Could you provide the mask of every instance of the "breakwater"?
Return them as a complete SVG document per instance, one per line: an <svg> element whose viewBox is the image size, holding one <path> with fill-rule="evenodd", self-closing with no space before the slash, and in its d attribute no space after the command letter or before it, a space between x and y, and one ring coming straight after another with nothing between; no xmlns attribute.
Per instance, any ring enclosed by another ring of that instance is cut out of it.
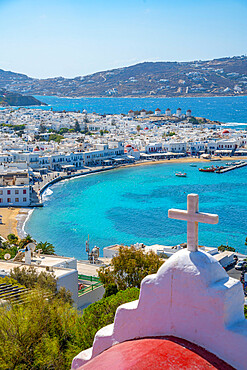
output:
<svg viewBox="0 0 247 370"><path fill-rule="evenodd" d="M215 171L216 173L220 174L224 173L240 168L247 166L247 162L243 163L242 163L229 166L222 169L219 169Z"/></svg>

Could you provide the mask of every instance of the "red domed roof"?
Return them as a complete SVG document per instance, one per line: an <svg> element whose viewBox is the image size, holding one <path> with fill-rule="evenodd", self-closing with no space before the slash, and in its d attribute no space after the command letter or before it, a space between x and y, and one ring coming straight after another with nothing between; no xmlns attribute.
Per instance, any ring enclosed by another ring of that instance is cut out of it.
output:
<svg viewBox="0 0 247 370"><path fill-rule="evenodd" d="M177 108L177 110L181 110L181 108Z"/></svg>
<svg viewBox="0 0 247 370"><path fill-rule="evenodd" d="M226 129L222 131L222 134L225 134L229 133L229 130Z"/></svg>
<svg viewBox="0 0 247 370"><path fill-rule="evenodd" d="M148 127L145 127L144 130L148 130Z"/></svg>
<svg viewBox="0 0 247 370"><path fill-rule="evenodd" d="M168 109L167 107L166 111L170 111L169 107Z"/></svg>
<svg viewBox="0 0 247 370"><path fill-rule="evenodd" d="M128 148L128 147L132 148L133 147L129 144L124 147Z"/></svg>
<svg viewBox="0 0 247 370"><path fill-rule="evenodd" d="M156 109L154 110L156 111L162 111L158 108Z"/></svg>
<svg viewBox="0 0 247 370"><path fill-rule="evenodd" d="M133 110L129 110L128 114L129 113L134 113L134 111Z"/></svg>
<svg viewBox="0 0 247 370"><path fill-rule="evenodd" d="M187 112L191 112L190 108L189 110L188 108Z"/></svg>
<svg viewBox="0 0 247 370"><path fill-rule="evenodd" d="M198 370L217 369L232 370L233 368L222 360L217 357L213 354L194 344L182 339L171 337L158 337L154 338L148 338L124 342L113 346L97 356L77 370L82 370L129 369L134 369L138 370L147 369L200 369Z"/></svg>
<svg viewBox="0 0 247 370"><path fill-rule="evenodd" d="M39 151L39 149L37 147L33 150L35 151Z"/></svg>

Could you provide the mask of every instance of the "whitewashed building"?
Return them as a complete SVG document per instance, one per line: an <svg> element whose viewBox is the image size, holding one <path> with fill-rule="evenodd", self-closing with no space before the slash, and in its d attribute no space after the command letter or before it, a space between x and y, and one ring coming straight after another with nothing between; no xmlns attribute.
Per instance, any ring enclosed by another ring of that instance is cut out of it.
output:
<svg viewBox="0 0 247 370"><path fill-rule="evenodd" d="M30 206L30 193L29 178L29 174L27 170L17 170L5 169L7 170L2 169L0 172L0 206L4 207L9 206Z"/></svg>

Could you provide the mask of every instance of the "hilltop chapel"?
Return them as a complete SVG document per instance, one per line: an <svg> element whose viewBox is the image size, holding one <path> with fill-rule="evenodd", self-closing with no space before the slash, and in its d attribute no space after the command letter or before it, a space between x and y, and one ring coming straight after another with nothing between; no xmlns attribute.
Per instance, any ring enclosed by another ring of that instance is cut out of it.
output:
<svg viewBox="0 0 247 370"><path fill-rule="evenodd" d="M187 221L187 248L179 251L169 258L160 268L157 273L146 277L142 281L139 300L121 305L116 312L114 323L103 328L96 333L93 346L77 355L72 361L72 370L113 369L231 369L247 369L247 321L244 316L244 293L240 282L228 276L226 272L213 256L203 251L198 250L198 222L216 224L219 216L198 212L198 194L189 194L187 200L187 210L169 210L168 217Z"/></svg>

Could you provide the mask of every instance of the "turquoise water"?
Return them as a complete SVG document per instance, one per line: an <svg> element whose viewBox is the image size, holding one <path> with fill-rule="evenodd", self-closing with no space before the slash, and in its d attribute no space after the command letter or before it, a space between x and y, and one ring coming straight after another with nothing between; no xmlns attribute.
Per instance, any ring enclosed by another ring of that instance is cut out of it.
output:
<svg viewBox="0 0 247 370"><path fill-rule="evenodd" d="M80 259L86 258L85 247L85 241L89 233L91 246L98 245L103 256L103 247L117 243L128 244L142 242L148 244L158 244L171 245L186 242L186 222L168 219L167 213L169 208L175 208L186 209L186 197L188 193L199 193L199 211L219 214L219 225L213 225L199 224L199 245L216 246L227 243L241 252L247 252L244 242L247 235L247 194L246 190L247 174L247 166L224 174L206 173L200 173L196 167L192 167L188 164L157 164L116 170L66 181L55 185L49 189L43 208L36 209L26 225L26 229L36 240L48 241L54 244L57 253L63 255L74 256ZM186 171L188 175L185 179L174 176L176 171Z"/></svg>
<svg viewBox="0 0 247 370"><path fill-rule="evenodd" d="M37 109L43 109L48 110L52 108L57 111L67 110L68 111L76 111L86 109L89 113L96 112L102 114L106 113L113 114L128 113L129 109L136 110L144 109L153 111L158 107L164 112L168 107L172 110L173 114L179 106L184 114L187 109L191 109L194 116L200 116L219 121L224 122L247 123L247 96L239 97L217 97L177 98L80 98L76 99L70 98L63 98L51 96L35 96L40 100L48 104L48 106L37 107Z"/></svg>

